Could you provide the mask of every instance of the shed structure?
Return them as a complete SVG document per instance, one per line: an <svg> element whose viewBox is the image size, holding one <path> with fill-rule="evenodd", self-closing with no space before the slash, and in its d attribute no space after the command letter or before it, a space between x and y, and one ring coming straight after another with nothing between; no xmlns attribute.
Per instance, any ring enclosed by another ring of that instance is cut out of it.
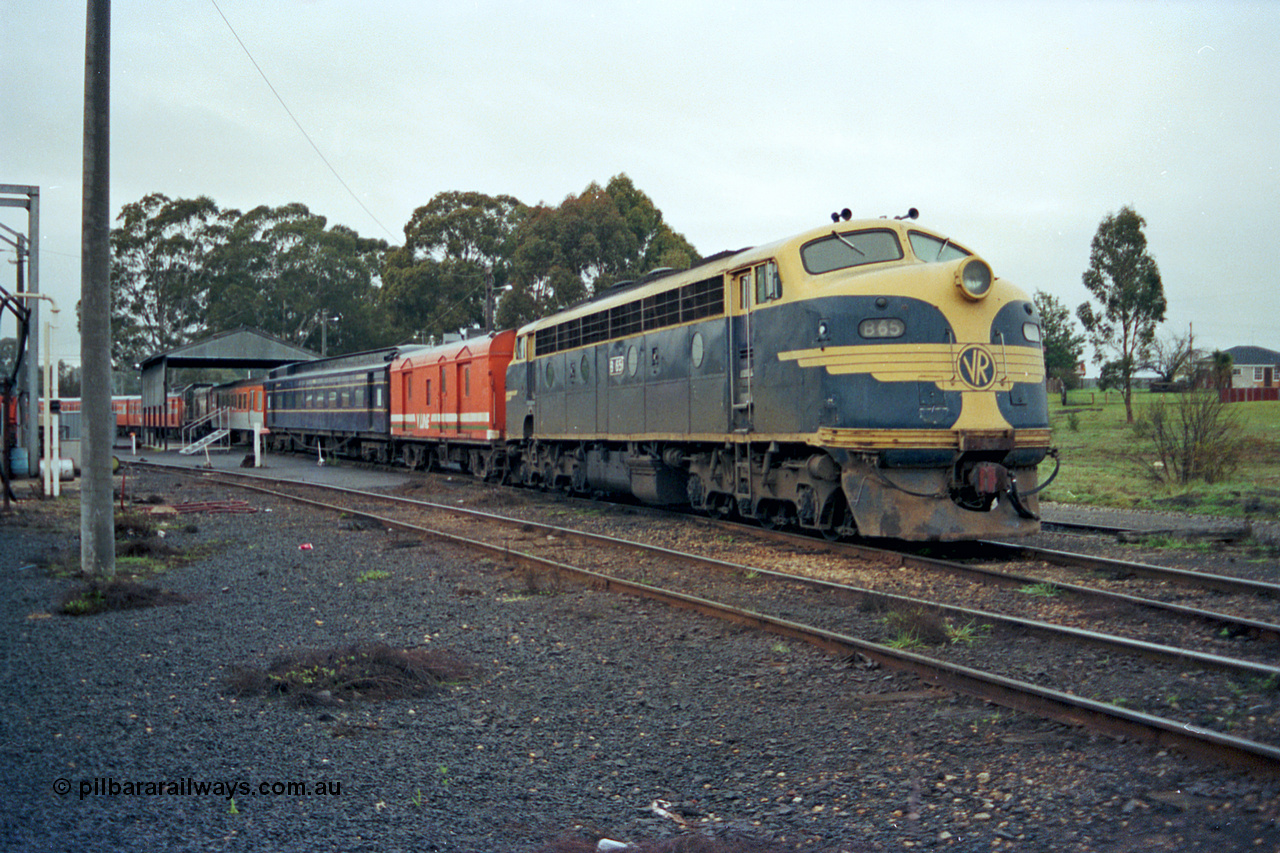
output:
<svg viewBox="0 0 1280 853"><path fill-rule="evenodd" d="M317 359L318 354L256 329L242 328L225 332L152 356L141 364L142 440L148 444L166 446L173 427L172 414L169 410L169 369L185 368L269 369L292 363Z"/></svg>

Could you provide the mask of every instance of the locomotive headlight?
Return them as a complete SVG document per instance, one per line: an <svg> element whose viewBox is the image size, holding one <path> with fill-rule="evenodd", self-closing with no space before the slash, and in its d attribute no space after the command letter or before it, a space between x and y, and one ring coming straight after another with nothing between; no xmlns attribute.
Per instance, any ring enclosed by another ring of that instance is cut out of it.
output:
<svg viewBox="0 0 1280 853"><path fill-rule="evenodd" d="M976 257L970 257L961 263L956 271L955 278L956 285L966 298L976 301L985 297L989 291L993 280L993 275L991 269L987 263Z"/></svg>

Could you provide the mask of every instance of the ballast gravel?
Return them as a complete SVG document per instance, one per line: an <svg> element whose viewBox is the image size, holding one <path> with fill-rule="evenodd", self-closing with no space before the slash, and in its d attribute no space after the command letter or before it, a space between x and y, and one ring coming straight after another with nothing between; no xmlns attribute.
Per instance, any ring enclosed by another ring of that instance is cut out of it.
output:
<svg viewBox="0 0 1280 853"><path fill-rule="evenodd" d="M26 501L0 523L0 572L6 588L0 607L0 774L4 787L0 849L20 851L539 851L603 839L642 843L696 835L797 849L832 851L927 850L987 851L1280 850L1280 783L983 704L896 673L660 605L524 573L462 549L207 484L196 476L146 473L130 489L168 502L247 499L258 513L184 515L166 527L165 542L195 557L146 581L187 597L190 603L78 618L53 613L73 581L47 567L58 553L76 553L77 511L55 525L47 508ZM365 643L450 650L474 665L474 676L425 697L376 703L290 702L285 696L236 697L225 682L233 666L263 667L289 652Z"/></svg>

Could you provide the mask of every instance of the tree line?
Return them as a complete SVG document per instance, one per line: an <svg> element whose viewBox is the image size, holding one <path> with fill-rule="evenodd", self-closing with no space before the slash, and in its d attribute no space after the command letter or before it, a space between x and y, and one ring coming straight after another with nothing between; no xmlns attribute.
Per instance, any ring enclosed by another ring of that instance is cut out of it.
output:
<svg viewBox="0 0 1280 853"><path fill-rule="evenodd" d="M248 210L222 209L209 197L171 199L156 192L123 207L112 233L113 366L126 375L149 356L219 332L252 326L298 346L340 354L405 343L438 341L445 333L471 327L511 328L587 297L621 280L636 278L657 267L687 268L701 259L694 247L664 221L661 210L623 173L601 186L595 182L556 205L527 205L512 196L443 191L415 210L403 228L405 240L399 247L334 224L299 203ZM1128 206L1099 223L1082 282L1093 298L1076 309L1083 334L1065 305L1049 293L1036 291L1048 377L1073 388L1086 342L1093 344L1103 386L1122 390L1129 420L1133 419L1130 389L1135 372L1152 367L1171 382L1197 359L1189 336L1155 337L1167 307L1160 275L1142 232L1146 221ZM12 365L13 340L0 341L0 363ZM1229 358L1216 353L1215 372L1229 374Z"/></svg>
<svg viewBox="0 0 1280 853"><path fill-rule="evenodd" d="M601 186L595 182L557 205L527 205L512 197L470 192L441 192L414 212L404 227L404 244L396 246L329 222L300 203L242 211L221 208L209 197L171 199L157 192L124 206L111 233L112 263L113 363L124 372L154 354L220 332L251 326L299 346L340 354L411 342L437 341L444 333L474 326L512 327L584 298L617 281L640 276L654 267L687 268L701 259L692 245L664 222L660 209L623 173Z"/></svg>

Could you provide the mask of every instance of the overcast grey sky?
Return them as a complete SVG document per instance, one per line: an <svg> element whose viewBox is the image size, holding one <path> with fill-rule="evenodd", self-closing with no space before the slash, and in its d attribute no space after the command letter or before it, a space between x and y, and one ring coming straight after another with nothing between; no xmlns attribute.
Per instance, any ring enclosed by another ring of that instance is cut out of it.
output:
<svg viewBox="0 0 1280 853"><path fill-rule="evenodd" d="M112 27L112 212L155 191L173 197L211 196L223 209L299 203L362 234L399 242L412 211L443 190L474 190L548 204L625 171L702 254L772 241L822 223L839 207L870 217L921 209L921 220L985 256L1000 276L1077 306L1091 239L1102 217L1128 203L1143 216L1169 301L1168 329L1193 327L1200 347L1255 344L1280 350L1280 296L1273 238L1280 230L1280 2L699 2L426 2L359 0L137 0L114 3ZM5 42L0 59L0 183L38 185L42 195L41 286L71 310L79 295L85 1L0 0ZM324 156L359 199L358 204L316 154L241 48L231 27ZM64 309L54 355L78 363L73 312ZM0 222L25 232L25 213L0 208ZM12 264L0 270L11 290Z"/></svg>

